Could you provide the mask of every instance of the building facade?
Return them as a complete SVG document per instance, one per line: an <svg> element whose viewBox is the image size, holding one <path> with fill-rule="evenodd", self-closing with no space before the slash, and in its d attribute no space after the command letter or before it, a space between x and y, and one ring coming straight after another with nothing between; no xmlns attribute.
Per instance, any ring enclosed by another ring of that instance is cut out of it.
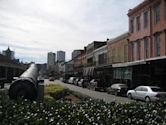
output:
<svg viewBox="0 0 166 125"><path fill-rule="evenodd" d="M73 59L74 67L74 71L76 76L81 77L83 77L83 69L85 62L84 64L85 56L85 52L83 53L82 51L82 54L80 54L76 57Z"/></svg>
<svg viewBox="0 0 166 125"><path fill-rule="evenodd" d="M108 64L112 65L111 66L112 74L112 83L115 82L121 82L129 84L129 83L125 82L132 79L132 71L130 67L123 66L123 64L128 62L128 55L129 57L128 48L128 32L126 32L121 35L120 35L113 39L109 40L107 44L108 52Z"/></svg>
<svg viewBox="0 0 166 125"><path fill-rule="evenodd" d="M133 66L132 67L133 77L133 81L137 81L141 84L148 85L156 85L166 89L165 85L166 81L164 77L166 76L166 64L165 66L166 60L166 0L146 0L134 8L129 10L128 14L129 20L129 61L135 65ZM139 84L135 84L135 85L139 85Z"/></svg>
<svg viewBox="0 0 166 125"><path fill-rule="evenodd" d="M107 65L107 60L108 62L107 57L107 45L105 45L101 47L95 50L94 49L94 53L95 63L96 61L95 65L96 67L104 65Z"/></svg>
<svg viewBox="0 0 166 125"><path fill-rule="evenodd" d="M95 50L94 51L95 63L96 61L95 66L95 70L94 77L98 78L102 81L102 85L106 87L107 87L111 84L112 74L112 69L111 65L108 64L108 53L107 44L103 46L98 48Z"/></svg>
<svg viewBox="0 0 166 125"><path fill-rule="evenodd" d="M73 59L79 55L85 52L83 51L85 50L77 49L79 50L74 50L72 53L72 59Z"/></svg>
<svg viewBox="0 0 166 125"><path fill-rule="evenodd" d="M155 0L153 1L149 0L145 0L144 2L132 9L130 9L128 14L129 18L129 30L130 36L129 34L130 48L130 61L135 61L139 60L152 58L156 57L165 56L166 54L166 15L166 0Z"/></svg>
<svg viewBox="0 0 166 125"><path fill-rule="evenodd" d="M93 42L89 44L85 47L86 49L85 53L86 57L86 63L84 67L83 75L86 76L93 77L94 76L93 72L94 74L94 69L96 65L96 61L94 53L96 49L97 49L107 44L106 43L105 41L93 41Z"/></svg>
<svg viewBox="0 0 166 125"><path fill-rule="evenodd" d="M120 63L128 62L128 32L127 32L119 36L117 36L117 37L113 39L108 41L107 45L108 49L108 62L109 64Z"/></svg>
<svg viewBox="0 0 166 125"><path fill-rule="evenodd" d="M57 62L65 62L65 52L63 51L57 51Z"/></svg>

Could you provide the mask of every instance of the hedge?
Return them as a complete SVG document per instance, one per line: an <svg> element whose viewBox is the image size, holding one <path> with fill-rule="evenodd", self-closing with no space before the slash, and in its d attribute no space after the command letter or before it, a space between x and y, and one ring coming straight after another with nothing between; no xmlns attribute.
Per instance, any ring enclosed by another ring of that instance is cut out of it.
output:
<svg viewBox="0 0 166 125"><path fill-rule="evenodd" d="M106 103L103 101L94 100L90 98L85 98L87 99L78 103L71 103L67 101L63 101L61 100L42 103L38 103L34 101L22 100L23 99L13 100L9 100L8 96L4 94L0 94L0 124L3 125L56 125L112 125L166 125L166 102L147 103L139 102L130 103L122 104L113 102L111 103Z"/></svg>

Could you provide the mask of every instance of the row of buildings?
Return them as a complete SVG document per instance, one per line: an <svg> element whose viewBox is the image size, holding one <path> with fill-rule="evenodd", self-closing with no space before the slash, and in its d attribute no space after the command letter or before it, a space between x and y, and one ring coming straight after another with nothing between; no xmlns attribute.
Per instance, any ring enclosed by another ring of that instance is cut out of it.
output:
<svg viewBox="0 0 166 125"><path fill-rule="evenodd" d="M166 90L166 78L165 80L166 74L166 0L145 0L140 4L127 12L129 23L128 32L120 35L115 38L111 39L107 39L106 41L94 41L86 46L85 46L83 50L76 50L72 52L80 54L71 54L74 55L71 61L64 63L64 72L63 70L65 76L70 76L72 75L80 77L99 78L108 86L114 82L122 82L128 84L129 87L135 87L139 85L156 85L161 87Z"/></svg>
<svg viewBox="0 0 166 125"><path fill-rule="evenodd" d="M57 55L56 57L56 53L50 52L48 53L47 58L47 69L52 69L54 66L56 62L65 62L65 52L63 51L57 51ZM57 60L56 58L57 56Z"/></svg>

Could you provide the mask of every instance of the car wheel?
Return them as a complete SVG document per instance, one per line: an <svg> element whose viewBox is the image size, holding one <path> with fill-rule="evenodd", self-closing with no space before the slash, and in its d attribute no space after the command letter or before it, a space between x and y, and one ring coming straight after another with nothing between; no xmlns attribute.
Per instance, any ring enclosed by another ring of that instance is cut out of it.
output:
<svg viewBox="0 0 166 125"><path fill-rule="evenodd" d="M133 99L132 96L132 94L130 92L128 95L128 98Z"/></svg>
<svg viewBox="0 0 166 125"><path fill-rule="evenodd" d="M150 97L146 96L148 97L145 97L145 101L148 102L150 102Z"/></svg>

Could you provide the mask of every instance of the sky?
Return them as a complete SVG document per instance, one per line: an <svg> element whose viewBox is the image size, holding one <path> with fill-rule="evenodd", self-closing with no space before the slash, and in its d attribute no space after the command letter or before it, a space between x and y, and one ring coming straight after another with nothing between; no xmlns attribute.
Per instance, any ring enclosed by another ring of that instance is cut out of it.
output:
<svg viewBox="0 0 166 125"><path fill-rule="evenodd" d="M127 31L128 31L128 15L127 17L128 10L133 8L144 0L0 0L0 51L6 50L8 46L15 52L15 57L20 59L20 61L26 62L47 63L47 52L55 52L62 50L66 52L66 60L70 60L72 51L76 49L82 49L90 43L94 41L104 41L108 38L113 38L118 36Z"/></svg>

